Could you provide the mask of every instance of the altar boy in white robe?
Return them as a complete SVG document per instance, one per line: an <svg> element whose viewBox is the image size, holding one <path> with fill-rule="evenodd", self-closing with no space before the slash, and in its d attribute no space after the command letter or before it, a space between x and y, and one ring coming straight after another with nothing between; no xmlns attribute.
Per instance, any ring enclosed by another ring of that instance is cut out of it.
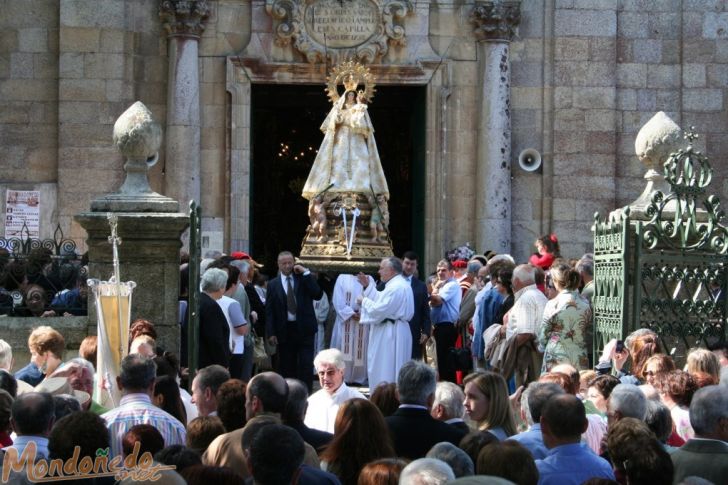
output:
<svg viewBox="0 0 728 485"><path fill-rule="evenodd" d="M381 261L379 271L380 279L386 285L382 291L378 292L367 276L361 273L357 277L363 288L363 295L359 297L361 307L360 323L370 326L369 342L367 354L367 363L369 387L373 389L382 382L396 382L401 365L411 359L412 339L409 323L414 313L414 304L411 286L402 275L402 261L395 257L389 257Z"/></svg>
<svg viewBox="0 0 728 485"><path fill-rule="evenodd" d="M349 383L356 383L363 384L367 382L367 351L369 336L369 325L363 325L359 324L360 314L360 306L357 300L363 291L362 285L354 275L340 274L336 281L332 299L332 303L336 313L336 319L332 333L331 347L341 351L346 365L345 372L345 381ZM375 285L372 277L368 276L367 287Z"/></svg>

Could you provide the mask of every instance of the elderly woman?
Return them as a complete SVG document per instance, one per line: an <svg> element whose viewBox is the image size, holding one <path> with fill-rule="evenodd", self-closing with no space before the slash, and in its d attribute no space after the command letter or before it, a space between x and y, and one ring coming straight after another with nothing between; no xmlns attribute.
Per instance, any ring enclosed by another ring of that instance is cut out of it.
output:
<svg viewBox="0 0 728 485"><path fill-rule="evenodd" d="M564 260L557 260L551 267L550 272L553 283L558 293L555 298L547 302L544 311L543 322L539 329L538 336L540 350L544 351L542 373L550 372L551 368L559 364L567 363L572 365L579 370L589 369L587 349L591 342L592 322L592 314L590 304L579 293L578 288L580 281L580 274Z"/></svg>
<svg viewBox="0 0 728 485"><path fill-rule="evenodd" d="M227 368L230 362L231 352L229 337L230 332L226 317L223 310L217 302L225 293L228 278L228 274L221 269L211 268L202 274L200 284L199 322L198 361L198 368L203 368L213 364L217 364Z"/></svg>
<svg viewBox="0 0 728 485"><path fill-rule="evenodd" d="M66 377L71 387L75 390L82 391L92 396L94 395L95 370L92 364L86 360L79 357L70 360L53 373L51 377ZM108 410L95 401L91 399L82 404L82 409L90 411L100 415L108 411Z"/></svg>

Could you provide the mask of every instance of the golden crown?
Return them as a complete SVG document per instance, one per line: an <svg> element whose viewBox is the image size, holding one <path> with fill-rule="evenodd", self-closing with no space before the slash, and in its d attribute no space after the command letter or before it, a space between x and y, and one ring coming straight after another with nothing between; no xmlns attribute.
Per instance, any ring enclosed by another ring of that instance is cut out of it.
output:
<svg viewBox="0 0 728 485"><path fill-rule="evenodd" d="M346 91L355 91L359 83L358 84L358 79L354 79L352 75L349 75L344 81L344 86Z"/></svg>
<svg viewBox="0 0 728 485"><path fill-rule="evenodd" d="M375 89L374 77L370 72L369 68L357 62L351 61L346 61L334 67L327 79L327 86L326 91L332 103L335 103L339 98L338 86L344 84L345 92L352 91L357 91L357 87L363 84L363 95L367 102L370 102L374 95Z"/></svg>

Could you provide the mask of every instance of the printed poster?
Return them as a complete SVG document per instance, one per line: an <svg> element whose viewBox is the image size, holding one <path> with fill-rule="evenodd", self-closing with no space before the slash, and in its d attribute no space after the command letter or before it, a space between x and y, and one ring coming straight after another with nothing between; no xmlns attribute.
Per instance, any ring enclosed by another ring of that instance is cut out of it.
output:
<svg viewBox="0 0 728 485"><path fill-rule="evenodd" d="M21 237L21 233L24 223L29 231L29 236L36 239L40 237L40 191L24 191L7 189L6 194L5 239Z"/></svg>

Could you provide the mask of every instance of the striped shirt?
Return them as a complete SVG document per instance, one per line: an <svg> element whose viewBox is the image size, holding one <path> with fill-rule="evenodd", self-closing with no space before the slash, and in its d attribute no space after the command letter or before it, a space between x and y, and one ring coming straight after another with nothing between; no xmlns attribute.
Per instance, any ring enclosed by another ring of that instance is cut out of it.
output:
<svg viewBox="0 0 728 485"><path fill-rule="evenodd" d="M152 404L149 395L141 393L132 393L122 396L119 406L109 411L101 416L106 422L110 433L112 457L122 454L122 438L129 429L138 424L150 424L158 430L164 439L165 447L176 444L185 445L186 433L184 425L171 415Z"/></svg>

